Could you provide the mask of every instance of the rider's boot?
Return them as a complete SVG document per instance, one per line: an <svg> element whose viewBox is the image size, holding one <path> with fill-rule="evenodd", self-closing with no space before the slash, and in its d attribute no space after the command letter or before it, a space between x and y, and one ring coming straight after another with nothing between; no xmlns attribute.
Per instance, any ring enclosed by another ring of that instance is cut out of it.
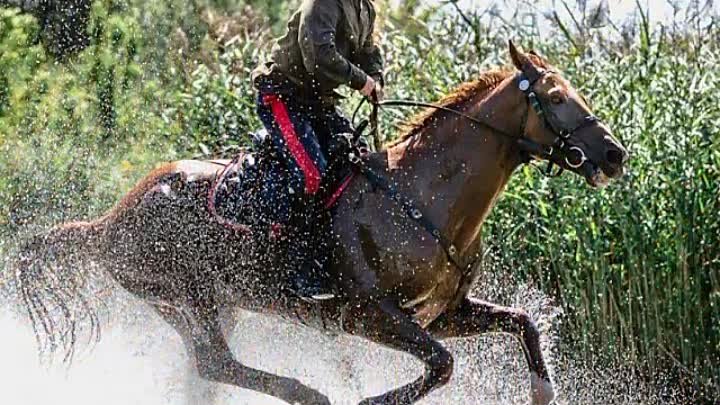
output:
<svg viewBox="0 0 720 405"><path fill-rule="evenodd" d="M313 203L301 202L302 212L299 216L301 225L296 236L297 244L291 241L288 249L290 261L293 265L292 283L295 294L304 299L318 301L332 299L337 295L337 287L328 276L327 269L330 259L327 253L332 250L328 245L328 238L333 238L329 222L317 218L317 209ZM347 159L355 144L357 135L351 133L339 133L334 136L329 148L328 155L331 163L325 181L330 184L334 183L345 173L342 169L348 166ZM363 150L362 143L358 149Z"/></svg>
<svg viewBox="0 0 720 405"><path fill-rule="evenodd" d="M297 229L292 238L288 242L287 252L291 270L290 281L292 292L303 299L311 301L320 301L335 298L336 294L335 287L328 277L326 269L329 259L327 255L328 250L324 238L330 232L325 232L323 221L313 221L312 209L308 211L301 221L302 225Z"/></svg>
<svg viewBox="0 0 720 405"><path fill-rule="evenodd" d="M296 295L305 300L320 301L335 298L336 294L335 289L331 286L325 273L325 264L320 257L314 258L311 255L307 254L298 261L298 266L295 270L292 276L292 290Z"/></svg>

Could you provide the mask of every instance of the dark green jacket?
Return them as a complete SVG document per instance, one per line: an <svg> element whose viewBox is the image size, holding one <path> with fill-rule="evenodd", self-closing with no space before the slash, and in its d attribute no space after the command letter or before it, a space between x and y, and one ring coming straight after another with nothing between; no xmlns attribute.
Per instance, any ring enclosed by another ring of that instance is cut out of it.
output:
<svg viewBox="0 0 720 405"><path fill-rule="evenodd" d="M364 86L368 75L381 80L383 61L380 52L373 39L374 24L376 15L372 0L303 0L301 7L291 18L288 24L287 33L276 41L272 49L270 59L253 71L253 82L259 87L264 83L280 84L289 81L310 97L323 97L332 96L333 90L344 84L358 90Z"/></svg>

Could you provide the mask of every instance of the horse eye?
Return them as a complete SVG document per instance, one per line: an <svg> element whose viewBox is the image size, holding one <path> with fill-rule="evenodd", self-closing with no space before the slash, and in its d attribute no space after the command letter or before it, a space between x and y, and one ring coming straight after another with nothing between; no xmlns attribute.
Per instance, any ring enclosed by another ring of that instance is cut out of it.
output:
<svg viewBox="0 0 720 405"><path fill-rule="evenodd" d="M562 104L564 100L563 99L561 96L557 95L552 95L551 98L551 102L554 104Z"/></svg>

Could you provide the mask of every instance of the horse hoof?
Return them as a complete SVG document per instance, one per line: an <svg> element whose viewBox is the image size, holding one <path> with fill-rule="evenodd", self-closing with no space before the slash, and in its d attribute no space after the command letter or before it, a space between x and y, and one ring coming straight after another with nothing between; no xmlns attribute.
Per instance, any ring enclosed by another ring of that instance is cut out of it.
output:
<svg viewBox="0 0 720 405"><path fill-rule="evenodd" d="M548 380L541 378L537 373L533 372L531 374L531 405L547 405L551 403L555 397L555 394L551 383Z"/></svg>

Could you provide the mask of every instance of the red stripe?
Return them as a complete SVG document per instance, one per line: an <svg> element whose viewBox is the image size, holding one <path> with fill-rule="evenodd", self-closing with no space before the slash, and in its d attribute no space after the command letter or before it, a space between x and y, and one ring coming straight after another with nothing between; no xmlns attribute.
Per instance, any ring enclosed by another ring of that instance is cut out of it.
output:
<svg viewBox="0 0 720 405"><path fill-rule="evenodd" d="M290 118L286 107L282 100L276 95L264 95L263 102L269 105L282 134L291 153L304 174L305 182L305 192L308 194L315 194L319 189L321 178L320 172L311 158L303 146L295 131L294 126Z"/></svg>
<svg viewBox="0 0 720 405"><path fill-rule="evenodd" d="M354 173L349 174L342 183L326 201L323 208L328 209L335 205L337 201L351 183L355 176L355 171Z"/></svg>

